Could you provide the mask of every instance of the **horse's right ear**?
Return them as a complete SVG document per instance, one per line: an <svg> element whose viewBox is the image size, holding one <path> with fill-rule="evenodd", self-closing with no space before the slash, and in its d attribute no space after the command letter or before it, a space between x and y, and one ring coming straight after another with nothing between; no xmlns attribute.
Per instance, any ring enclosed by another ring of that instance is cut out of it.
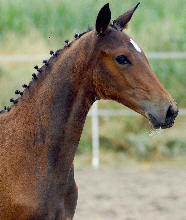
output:
<svg viewBox="0 0 186 220"><path fill-rule="evenodd" d="M109 7L109 3L108 3L104 5L99 12L97 17L96 24L96 31L98 35L99 36L103 36L110 22L111 18L111 12Z"/></svg>
<svg viewBox="0 0 186 220"><path fill-rule="evenodd" d="M135 7L130 10L126 12L120 16L115 20L113 22L114 25L121 31L127 28L128 24L132 17L135 11L138 7L140 3L139 1Z"/></svg>

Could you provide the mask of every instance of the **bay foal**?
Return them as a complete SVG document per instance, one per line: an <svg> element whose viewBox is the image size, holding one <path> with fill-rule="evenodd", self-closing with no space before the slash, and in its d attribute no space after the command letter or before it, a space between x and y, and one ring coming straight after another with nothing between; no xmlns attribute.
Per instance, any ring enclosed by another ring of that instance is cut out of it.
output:
<svg viewBox="0 0 186 220"><path fill-rule="evenodd" d="M172 126L178 111L174 101L153 73L141 48L128 36L122 32L126 27L138 5L129 11L118 17L115 21L111 22L111 14L108 3L99 12L94 30L76 36L76 41L67 44L64 48L55 53L51 52L52 56L49 61L44 61L45 65L40 68L35 67L39 75L33 74L33 79L28 86L24 84L25 92L15 91L22 96L16 100L11 100L14 104L9 109L2 112L0 116L0 220L69 220L73 218L77 201L77 189L74 179L73 161L88 111L96 99L107 99L114 100L125 105L149 119L156 128L166 128Z"/></svg>

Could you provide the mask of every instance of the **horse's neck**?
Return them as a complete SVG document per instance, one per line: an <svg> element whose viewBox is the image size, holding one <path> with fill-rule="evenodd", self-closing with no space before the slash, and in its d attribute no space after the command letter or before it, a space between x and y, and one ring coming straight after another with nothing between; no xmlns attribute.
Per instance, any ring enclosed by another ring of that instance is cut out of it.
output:
<svg viewBox="0 0 186 220"><path fill-rule="evenodd" d="M40 148L40 151L47 149L46 155L49 173L55 173L55 175L61 175L63 171L69 170L73 161L76 149L77 148L87 114L94 100L94 94L92 86L92 81L89 77L89 71L85 65L86 61L86 53L82 52L84 48L77 48L74 46L59 56L51 68L50 73L46 74L42 80L38 79L35 88L33 83L33 86L29 88L28 97L23 97L23 98L15 109L18 108L19 116L24 115L24 119L26 126L25 135L33 134L32 139L28 144L33 145L34 142L33 150Z"/></svg>
<svg viewBox="0 0 186 220"><path fill-rule="evenodd" d="M91 99L93 98L87 96L86 88L81 87L77 89L73 84L67 80L67 81L61 84L61 88L55 92L53 90L53 95L51 103L45 103L50 105L50 110L47 114L48 120L47 136L48 136L50 140L47 140L46 145L48 149L49 167L52 173L58 166L59 175L61 175L61 172L69 169L71 165L74 158L75 152L79 142L85 120L88 112L91 105ZM42 112L39 114L42 115Z"/></svg>

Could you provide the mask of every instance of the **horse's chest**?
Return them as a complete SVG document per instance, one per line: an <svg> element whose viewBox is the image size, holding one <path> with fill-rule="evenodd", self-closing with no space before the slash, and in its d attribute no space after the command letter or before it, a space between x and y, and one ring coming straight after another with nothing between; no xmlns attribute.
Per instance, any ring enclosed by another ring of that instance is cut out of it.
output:
<svg viewBox="0 0 186 220"><path fill-rule="evenodd" d="M61 220L64 219L65 215L64 200L65 199L61 199L61 201L56 201L51 204L51 202L48 202L48 204L46 203L43 207L42 205L36 210L34 212L28 220L59 220L57 219Z"/></svg>
<svg viewBox="0 0 186 220"><path fill-rule="evenodd" d="M66 186L62 184L57 184L53 181L49 182L45 181L37 182L38 186L34 189L33 194L34 196L30 193L23 191L26 193L21 193L25 195L23 196L17 196L15 201L15 195L14 198L15 206L17 210L22 210L22 213L16 213L19 217L16 219L23 220L50 220L63 219L64 215L65 215L64 200L65 195L66 191Z"/></svg>

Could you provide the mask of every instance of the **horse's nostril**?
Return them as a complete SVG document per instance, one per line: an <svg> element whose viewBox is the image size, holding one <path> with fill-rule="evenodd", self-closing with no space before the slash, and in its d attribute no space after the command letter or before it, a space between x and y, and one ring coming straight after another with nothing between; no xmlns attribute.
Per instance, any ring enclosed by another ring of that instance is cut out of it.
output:
<svg viewBox="0 0 186 220"><path fill-rule="evenodd" d="M169 120L173 119L175 115L175 112L172 106L173 105L170 105L167 111L166 117L166 121Z"/></svg>

